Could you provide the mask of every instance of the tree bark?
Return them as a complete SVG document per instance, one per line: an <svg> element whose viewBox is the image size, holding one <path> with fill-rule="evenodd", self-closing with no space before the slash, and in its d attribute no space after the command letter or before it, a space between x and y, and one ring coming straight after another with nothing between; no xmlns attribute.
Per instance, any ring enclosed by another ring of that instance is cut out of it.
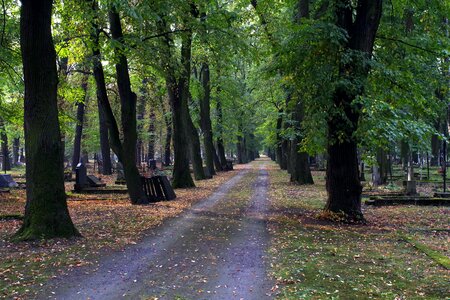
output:
<svg viewBox="0 0 450 300"><path fill-rule="evenodd" d="M171 114L166 113L166 108L165 110L163 99L161 98L160 97L161 101L160 102L166 128L166 133L164 147L164 157L163 164L168 167L171 163L171 151L172 131L172 118Z"/></svg>
<svg viewBox="0 0 450 300"><path fill-rule="evenodd" d="M100 147L102 158L102 175L112 175L112 167L110 147L108 129L106 118L102 107L100 102L97 96L97 101L99 117L99 129L100 143Z"/></svg>
<svg viewBox="0 0 450 300"><path fill-rule="evenodd" d="M24 220L22 226L16 234L15 239L24 240L58 237L67 237L79 235L71 220L67 206L64 184L64 178L63 153L61 145L61 134L59 126L57 103L57 87L58 79L56 67L56 55L52 38L51 28L52 0L23 0L21 7L20 30L20 39L25 88L24 113L25 148L27 160L26 169L26 188L27 200L25 208Z"/></svg>
<svg viewBox="0 0 450 300"><path fill-rule="evenodd" d="M128 62L126 57L121 49L115 48L115 55L117 59L116 68L117 83L121 105L121 119L123 135L122 150L122 155L118 156L124 167L124 173L129 195L133 204L146 204L150 202L147 198L142 187L140 176L136 163L137 126L136 117L136 104L137 98L136 94L132 92L128 68ZM109 17L110 29L112 37L115 41L121 44L123 43L123 33L119 14L113 5L109 12Z"/></svg>
<svg viewBox="0 0 450 300"><path fill-rule="evenodd" d="M20 157L19 156L20 144L20 140L17 136L13 141L13 163L16 167L18 165Z"/></svg>
<svg viewBox="0 0 450 300"><path fill-rule="evenodd" d="M84 119L85 109L85 104L87 92L87 82L88 78L86 74L82 81L83 99L77 103L77 116L76 120L77 122L75 131L74 146L72 160L72 171L75 171L76 167L80 161L81 149L81 144L83 132Z"/></svg>
<svg viewBox="0 0 450 300"><path fill-rule="evenodd" d="M0 119L0 133L1 149L1 153L3 158L2 165L2 170L5 171L11 170L11 166L10 155L8 144L8 136L7 136L5 127L3 119Z"/></svg>
<svg viewBox="0 0 450 300"><path fill-rule="evenodd" d="M212 177L206 175L203 166L203 161L201 155L200 141L198 132L190 116L186 116L187 120L187 132L189 139L189 149L194 175L195 180L203 180Z"/></svg>
<svg viewBox="0 0 450 300"><path fill-rule="evenodd" d="M309 157L307 153L303 151L299 151L299 147L302 140L297 134L291 142L291 158L290 162L291 168L291 173L290 181L294 183L302 185L307 184L314 184L313 178L310 170ZM301 133L301 123L303 120L304 115L303 104L300 102L298 102L293 113L293 117L296 121L296 131Z"/></svg>
<svg viewBox="0 0 450 300"><path fill-rule="evenodd" d="M220 162L221 165L223 170L227 170L227 165L225 151L223 139L223 114L221 100L217 99L216 107L217 113L217 125L218 129L217 144L217 151Z"/></svg>
<svg viewBox="0 0 450 300"><path fill-rule="evenodd" d="M326 185L328 194L328 199L325 209L330 211L343 213L348 221L354 221L363 220L363 215L361 209L361 193L362 189L359 179L357 151L357 143L354 133L357 129L360 113L359 108L352 105L355 98L364 92L364 79L368 76L369 68L365 60L371 59L375 37L378 29L382 11L382 0L365 1L359 0L354 11L350 0L342 0L336 6L337 25L348 33L348 39L343 48L351 53L355 51L364 55L364 60L358 55L350 55L350 59L340 64L339 77L346 82L351 82L353 86L349 89L348 84L340 84L336 86L332 99L336 111L330 112L328 123L328 150L327 181Z"/></svg>
<svg viewBox="0 0 450 300"><path fill-rule="evenodd" d="M214 166L217 172L219 172L223 171L223 168L220 161L219 157L215 148L213 144L213 154Z"/></svg>
<svg viewBox="0 0 450 300"><path fill-rule="evenodd" d="M147 90L146 83L147 85L147 80L145 77L142 81L142 86L140 90L141 94L141 95L138 102L137 109L137 133L138 139L137 137L136 154L136 163L139 167L142 164L144 153L143 149L144 145L142 137L144 133L144 126L143 122L145 114L145 106L148 95Z"/></svg>
<svg viewBox="0 0 450 300"><path fill-rule="evenodd" d="M276 148L275 155L277 164L281 167L282 153L282 140L281 135L282 125L282 121L283 109L279 109L278 112L276 127Z"/></svg>
<svg viewBox="0 0 450 300"><path fill-rule="evenodd" d="M147 153L148 159L154 160L155 158L155 135L156 137L155 128L155 124L156 118L155 114L153 110L151 110L149 117L150 121L149 128L148 133L149 131L149 136L148 149ZM170 150L170 138L169 140L169 152ZM170 151L169 153L169 160L170 158ZM169 126L170 128L170 123Z"/></svg>
<svg viewBox="0 0 450 300"><path fill-rule="evenodd" d="M215 175L214 162L214 154L213 135L210 114L210 97L211 93L210 78L210 72L208 63L203 63L201 69L201 81L203 88L204 94L200 101L200 120L201 128L203 135L204 146L205 152L205 159L206 167L210 175Z"/></svg>
<svg viewBox="0 0 450 300"><path fill-rule="evenodd" d="M172 111L173 136L174 156L174 163L172 183L174 188L185 188L196 187L190 174L189 165L189 142L187 138L189 133L188 120L188 113L187 106L189 94L189 85L191 69L191 55L192 33L189 29L188 31L182 34L181 59L181 72L174 72L173 65L175 59L172 53L173 43L169 35L164 36L164 42L166 49L165 58L163 62L166 73L166 84ZM165 33L167 25L163 24L164 20L162 20L159 25L161 26L160 31ZM179 73L178 77L175 73Z"/></svg>

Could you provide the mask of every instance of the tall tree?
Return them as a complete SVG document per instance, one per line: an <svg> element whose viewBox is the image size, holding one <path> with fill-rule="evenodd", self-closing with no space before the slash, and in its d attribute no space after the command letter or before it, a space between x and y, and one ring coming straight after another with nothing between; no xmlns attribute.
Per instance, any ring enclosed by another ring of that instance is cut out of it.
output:
<svg viewBox="0 0 450 300"><path fill-rule="evenodd" d="M0 118L0 134L1 152L3 160L2 163L2 170L5 171L11 170L10 151L9 152L8 141L8 137L6 133L6 129L5 127L4 120Z"/></svg>
<svg viewBox="0 0 450 300"><path fill-rule="evenodd" d="M351 0L340 0L335 8L337 26L346 32L348 38L342 42L346 57L341 59L339 67L339 79L332 96L333 105L335 109L329 112L328 121L328 162L326 174L327 180L326 185L328 193L328 199L325 209L334 212L343 212L349 220L359 220L363 218L361 207L361 193L362 189L359 178L357 151L357 141L354 135L357 128L360 115L360 108L353 103L356 98L364 92L364 84L369 72L369 61L372 55L373 47L382 12L382 0L364 1L358 1L354 9Z"/></svg>
<svg viewBox="0 0 450 300"><path fill-rule="evenodd" d="M185 28L185 32L181 33L181 53L180 64L181 70L175 70L174 66L177 60L174 50L175 45L171 37L166 34L163 39L163 45L165 49L164 57L162 60L163 68L165 71L167 92L172 112L174 162L172 184L175 188L187 188L196 186L190 174L189 163L189 150L188 131L190 128L188 122L188 112L189 85L191 69L191 56L192 30L189 28ZM159 32L168 32L168 27L163 17L159 24Z"/></svg>
<svg viewBox="0 0 450 300"><path fill-rule="evenodd" d="M80 235L73 224L68 211L64 186L63 156L57 106L57 87L58 79L56 67L56 57L51 30L52 0L23 0L21 7L20 36L21 51L22 55L25 90L24 112L25 148L27 159L26 169L27 191L27 199L23 224L16 234L16 238L22 240L57 237L66 237Z"/></svg>
<svg viewBox="0 0 450 300"><path fill-rule="evenodd" d="M217 122L218 126L217 135L217 151L220 162L221 165L223 170L227 170L227 164L226 160L224 144L223 137L223 115L221 99L220 98L216 100L216 102Z"/></svg>
<svg viewBox="0 0 450 300"><path fill-rule="evenodd" d="M85 104L87 92L87 82L89 76L85 75L82 80L83 99L80 99L77 104L77 116L76 120L77 122L75 131L74 146L72 160L72 171L76 170L76 167L80 161L81 151L81 144L83 132L84 119L85 109Z"/></svg>
<svg viewBox="0 0 450 300"><path fill-rule="evenodd" d="M293 100L295 101L293 110L292 117L295 122L295 134L291 142L290 164L290 181L299 184L312 184L314 183L312 175L310 170L309 157L308 153L300 149L303 138L302 129L302 123L304 119L304 104L302 99L294 97ZM309 18L309 0L299 0L296 18L296 23L300 23L304 19Z"/></svg>
<svg viewBox="0 0 450 300"><path fill-rule="evenodd" d="M123 141L117 154L124 167L124 172L128 190L131 200L135 204L145 204L149 202L142 188L139 171L136 165L137 124L136 117L136 105L137 97L135 93L131 91L131 86L128 67L128 62L123 50L124 45L123 40L123 32L119 13L115 5L112 5L109 12L109 17L110 29L112 37L121 47L115 47L117 85L118 85L119 94L121 105L121 119L123 135Z"/></svg>
<svg viewBox="0 0 450 300"><path fill-rule="evenodd" d="M102 163L102 175L112 175L112 167L110 147L108 128L105 114L102 106L97 95L97 101L99 120L99 125L100 147Z"/></svg>
<svg viewBox="0 0 450 300"><path fill-rule="evenodd" d="M92 48L93 54L93 71L97 89L97 99L100 104L102 113L104 113L106 123L109 131L110 143L113 150L123 164L125 177L129 195L133 204L147 204L149 200L146 198L141 185L140 175L135 163L137 134L136 125L136 96L131 90L130 82L128 72L128 65L126 57L120 50L116 48L116 70L119 89L119 93L121 100L121 109L122 129L124 137L123 142L120 138L118 126L109 101L106 89L105 77L101 60L101 56L99 44L99 39L100 29L97 18L97 4L95 0L88 0L93 14L91 36L93 44ZM123 40L123 34L118 13L113 6L109 14L112 37L117 43L121 44Z"/></svg>
<svg viewBox="0 0 450 300"><path fill-rule="evenodd" d="M214 154L213 135L210 114L210 100L211 96L210 75L209 64L205 62L201 67L201 81L203 88L203 96L200 101L200 122L203 135L204 146L205 152L205 159L206 167L210 175L215 175L214 162Z"/></svg>

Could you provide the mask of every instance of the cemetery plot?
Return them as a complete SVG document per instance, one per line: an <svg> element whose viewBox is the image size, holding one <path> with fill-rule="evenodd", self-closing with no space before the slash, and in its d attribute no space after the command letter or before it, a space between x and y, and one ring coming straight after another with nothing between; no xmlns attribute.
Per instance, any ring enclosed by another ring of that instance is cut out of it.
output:
<svg viewBox="0 0 450 300"><path fill-rule="evenodd" d="M418 196L374 196L370 197L370 199L365 202L368 205L380 206L385 205L425 205L446 206L450 206L450 198L442 198L425 196L421 196L417 195Z"/></svg>
<svg viewBox="0 0 450 300"><path fill-rule="evenodd" d="M97 177L93 175L87 175L87 170L83 163L79 163L76 169L76 175L74 187L73 192L77 193L92 194L126 194L127 190L120 186L119 187L115 186L106 186L106 183L102 181Z"/></svg>

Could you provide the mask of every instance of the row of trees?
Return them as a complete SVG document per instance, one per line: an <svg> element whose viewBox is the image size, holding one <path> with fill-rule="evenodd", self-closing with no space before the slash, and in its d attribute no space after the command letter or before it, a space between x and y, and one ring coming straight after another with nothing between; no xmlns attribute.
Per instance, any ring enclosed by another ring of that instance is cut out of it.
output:
<svg viewBox="0 0 450 300"><path fill-rule="evenodd" d="M244 82L249 59L241 54L249 48L247 41L240 40L236 31L247 31L236 11L244 7L224 3L185 1L164 2L144 1L134 4L123 1L41 1L4 1L3 19L4 23L2 57L2 73L7 83L2 88L2 107L15 108L24 99L24 108L2 116L8 125L8 134L20 136L22 119L24 123L24 141L26 156L27 201L23 226L16 235L18 239L79 235L68 214L64 187L64 153L72 154L72 168L80 161L82 150L94 149L101 153L103 174L111 173L110 148L122 164L132 204L147 204L148 200L143 192L137 163L141 162L143 149L147 150L147 158L153 158L156 148L164 148L165 163L170 163L170 152L173 147L174 159L172 182L175 188L194 186L189 165L191 161L196 181L205 179L226 168L225 148L237 155L239 162L246 162L256 156L258 144L253 133L256 127L253 121L249 92ZM23 84L11 85L14 81L23 79ZM160 129L159 140L154 137Z"/></svg>
<svg viewBox="0 0 450 300"><path fill-rule="evenodd" d="M50 0L26 1L4 0L2 4L0 63L0 129L4 154L9 151L7 138L25 146L27 177L27 204L24 224L17 237L24 239L78 234L70 220L65 199L63 176L63 156L70 156L74 167L83 152L99 153L102 160L102 171L107 175L111 172L110 148L123 165L132 204L148 203L140 185L138 166L143 157L153 158L156 152L169 164L173 148L173 186L178 187L194 187L190 164L196 180L204 179L226 168L226 152L243 164L257 156L261 141L275 155L280 167L290 172L292 183L313 184L308 158L315 153L327 158L327 210L342 213L350 220L362 220L359 161L363 158L378 157L400 144L406 153L417 149L427 151L447 135L448 69L448 3L402 0L384 6L382 1L319 0L251 1L165 1L69 0L54 2Z"/></svg>
<svg viewBox="0 0 450 300"><path fill-rule="evenodd" d="M272 111L272 119L261 127L266 134L265 144L275 156L282 169L287 169L291 174L291 181L301 184L312 183L308 166L308 154L327 157L326 175L328 199L325 209L332 212L343 213L349 221L363 220L361 209L361 191L359 162L364 161L379 167L383 173L387 174L386 164L392 153L400 153L405 165L411 164L413 153L429 153L431 163L437 163L439 156L439 143L444 144L448 135L449 46L448 31L449 4L438 1L396 1L388 4L381 1L300 1L291 2L288 10L284 4L270 6L265 2L252 1L253 6L258 10L271 54L265 63L266 81L278 81L277 97L266 106Z"/></svg>

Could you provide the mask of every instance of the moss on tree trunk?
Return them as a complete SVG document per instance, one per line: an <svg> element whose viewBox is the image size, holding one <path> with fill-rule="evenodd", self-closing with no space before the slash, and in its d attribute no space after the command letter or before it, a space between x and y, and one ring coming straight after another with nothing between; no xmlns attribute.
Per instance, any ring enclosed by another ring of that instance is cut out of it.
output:
<svg viewBox="0 0 450 300"><path fill-rule="evenodd" d="M54 49L51 31L52 0L23 0L21 8L21 21L20 25L22 54L25 88L24 114L25 132L25 148L27 159L26 169L27 193L27 199L23 225L16 234L15 238L19 240L25 240L58 237L67 237L80 235L73 224L68 211L64 186L63 155L58 117L57 100L57 85L56 54Z"/></svg>

